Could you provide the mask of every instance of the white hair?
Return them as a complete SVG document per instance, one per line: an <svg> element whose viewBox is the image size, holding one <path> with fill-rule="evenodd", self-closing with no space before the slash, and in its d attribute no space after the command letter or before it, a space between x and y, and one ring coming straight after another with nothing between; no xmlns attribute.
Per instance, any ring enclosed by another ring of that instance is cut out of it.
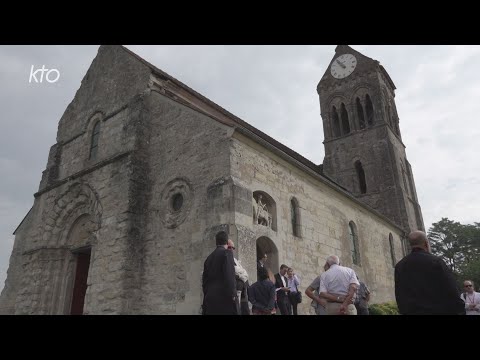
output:
<svg viewBox="0 0 480 360"><path fill-rule="evenodd" d="M335 255L331 255L327 258L327 262L331 267L331 265L336 264L338 265L340 262L339 257Z"/></svg>
<svg viewBox="0 0 480 360"><path fill-rule="evenodd" d="M241 261L234 258L234 261L235 265L234 265L236 277L237 275L241 281L244 282L248 281L248 274L241 264L240 262Z"/></svg>

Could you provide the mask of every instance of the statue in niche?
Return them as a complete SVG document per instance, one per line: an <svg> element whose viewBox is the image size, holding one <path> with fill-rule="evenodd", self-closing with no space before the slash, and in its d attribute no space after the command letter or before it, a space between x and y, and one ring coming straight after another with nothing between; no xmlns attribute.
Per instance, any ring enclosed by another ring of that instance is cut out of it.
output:
<svg viewBox="0 0 480 360"><path fill-rule="evenodd" d="M272 222L272 217L269 212L268 209L267 205L262 200L262 196L260 193L257 200L253 199L253 209L254 223L257 224L265 226L271 228Z"/></svg>

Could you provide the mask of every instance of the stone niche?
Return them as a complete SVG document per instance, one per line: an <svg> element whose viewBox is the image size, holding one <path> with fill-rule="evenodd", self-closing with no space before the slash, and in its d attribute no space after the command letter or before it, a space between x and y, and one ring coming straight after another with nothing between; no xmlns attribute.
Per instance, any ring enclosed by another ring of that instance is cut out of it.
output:
<svg viewBox="0 0 480 360"><path fill-rule="evenodd" d="M253 206L253 221L254 225L259 226L264 226L273 230L277 232L277 217L276 204L272 197L266 193L262 191L254 191L253 194L252 204Z"/></svg>

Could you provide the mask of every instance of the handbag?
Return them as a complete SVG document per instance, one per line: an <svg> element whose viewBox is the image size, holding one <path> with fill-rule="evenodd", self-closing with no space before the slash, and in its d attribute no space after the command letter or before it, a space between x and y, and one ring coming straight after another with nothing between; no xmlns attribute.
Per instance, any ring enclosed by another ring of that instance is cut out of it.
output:
<svg viewBox="0 0 480 360"><path fill-rule="evenodd" d="M302 302L302 293L298 291L298 287L295 285L297 291L294 293L290 293L294 296L292 296L295 302L298 304Z"/></svg>
<svg viewBox="0 0 480 360"><path fill-rule="evenodd" d="M296 294L295 292L296 301L297 303L301 303L302 301L302 293L297 290Z"/></svg>

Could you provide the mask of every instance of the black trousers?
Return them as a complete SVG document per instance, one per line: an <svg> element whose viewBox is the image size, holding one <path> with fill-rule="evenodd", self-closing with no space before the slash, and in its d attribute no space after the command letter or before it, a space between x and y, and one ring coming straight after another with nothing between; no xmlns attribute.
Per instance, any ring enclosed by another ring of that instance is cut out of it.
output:
<svg viewBox="0 0 480 360"><path fill-rule="evenodd" d="M293 315L298 315L297 306L298 308L298 302L297 304L295 296L290 296L294 294L295 293L290 293L289 295L290 305L291 303L291 308L293 311ZM291 310L290 313L291 315Z"/></svg>
<svg viewBox="0 0 480 360"><path fill-rule="evenodd" d="M360 305L355 304L355 306L357 310L357 315L369 315L369 312L368 307L358 306Z"/></svg>
<svg viewBox="0 0 480 360"><path fill-rule="evenodd" d="M277 299L277 305L280 311L281 315L292 315L292 308L289 300L287 296L280 297L282 298Z"/></svg>

